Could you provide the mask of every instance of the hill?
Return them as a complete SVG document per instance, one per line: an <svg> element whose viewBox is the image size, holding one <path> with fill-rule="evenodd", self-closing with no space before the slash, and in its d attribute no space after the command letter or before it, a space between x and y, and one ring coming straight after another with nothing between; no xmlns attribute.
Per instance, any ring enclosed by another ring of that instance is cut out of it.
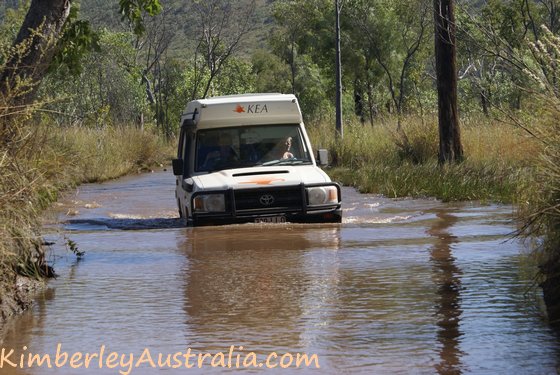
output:
<svg viewBox="0 0 560 375"><path fill-rule="evenodd" d="M198 38L196 24L191 11L193 1L175 0L161 0L164 12L153 22L157 22L174 36L169 50L170 56L187 56L192 52ZM95 29L107 29L113 31L122 31L129 30L129 26L120 19L118 0L83 0L79 2L80 12L79 18L89 20ZM266 40L273 22L272 11L275 0L255 0L255 9L254 28L244 39L239 53L246 56L251 55L253 50L266 47ZM0 4L0 23L3 22L6 10L12 8L17 8L25 0L3 0ZM234 4L243 6L251 4L253 0L236 0Z"/></svg>
<svg viewBox="0 0 560 375"><path fill-rule="evenodd" d="M159 27L165 27L168 33L174 36L169 50L170 56L186 56L192 53L198 39L197 20L193 20L192 3L181 0L162 0L163 13L152 21L158 23ZM81 4L81 17L90 21L94 28L105 28L112 31L127 30L128 26L122 22L118 10L118 2L114 0L83 0ZM255 0L255 9L254 28L244 39L240 51L240 55L251 55L253 50L266 47L266 41L272 22L272 12L274 0ZM235 2L241 6L250 5L251 0L241 0Z"/></svg>

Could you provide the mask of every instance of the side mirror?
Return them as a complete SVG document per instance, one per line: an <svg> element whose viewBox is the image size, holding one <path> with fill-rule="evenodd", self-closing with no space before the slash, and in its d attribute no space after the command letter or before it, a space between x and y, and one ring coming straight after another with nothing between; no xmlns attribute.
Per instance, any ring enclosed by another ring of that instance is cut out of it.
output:
<svg viewBox="0 0 560 375"><path fill-rule="evenodd" d="M172 161L173 173L175 176L179 176L183 175L183 171L184 167L183 159L173 159Z"/></svg>
<svg viewBox="0 0 560 375"><path fill-rule="evenodd" d="M317 153L317 158L319 166L321 166L323 167L328 165L329 164L328 155L328 150L326 149L319 149Z"/></svg>

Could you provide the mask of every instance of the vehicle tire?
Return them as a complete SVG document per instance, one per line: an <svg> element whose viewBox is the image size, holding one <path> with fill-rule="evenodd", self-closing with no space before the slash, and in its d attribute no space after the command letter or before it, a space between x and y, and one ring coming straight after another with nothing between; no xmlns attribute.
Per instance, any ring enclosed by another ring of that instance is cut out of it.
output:
<svg viewBox="0 0 560 375"><path fill-rule="evenodd" d="M179 213L179 217L182 218L184 217L183 214L181 207L180 202L181 201L177 200L178 211Z"/></svg>

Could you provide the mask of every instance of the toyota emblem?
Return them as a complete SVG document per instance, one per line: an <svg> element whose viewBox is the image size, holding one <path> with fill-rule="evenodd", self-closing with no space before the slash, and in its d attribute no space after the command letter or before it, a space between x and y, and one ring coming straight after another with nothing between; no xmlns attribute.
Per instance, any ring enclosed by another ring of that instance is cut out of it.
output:
<svg viewBox="0 0 560 375"><path fill-rule="evenodd" d="M273 195L269 194L264 194L266 195L262 195L259 199L260 203L264 206L268 206L272 205L275 201L275 199Z"/></svg>

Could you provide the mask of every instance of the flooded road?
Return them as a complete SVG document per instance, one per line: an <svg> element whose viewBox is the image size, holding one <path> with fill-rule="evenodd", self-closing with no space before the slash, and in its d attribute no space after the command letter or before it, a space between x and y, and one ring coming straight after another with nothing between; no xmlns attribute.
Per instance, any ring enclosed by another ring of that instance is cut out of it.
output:
<svg viewBox="0 0 560 375"><path fill-rule="evenodd" d="M59 343L66 352L94 353L104 344L107 351L140 355L148 347L152 354L185 352L187 347L197 352L227 352L232 344L238 353L254 352L262 359L271 352L316 354L321 368L255 369L251 372L301 373L426 374L555 374L560 363L559 338L548 328L536 306L533 284L534 266L527 260L525 245L507 238L513 230L511 207L440 203L432 200L391 200L372 195L361 195L349 188L343 188L344 223L340 225L255 224L223 227L183 228L175 217L174 178L170 172L157 172L102 184L86 185L54 207L53 217L62 224L46 223L47 240L55 242L51 259L59 276L39 298L33 309L11 323L2 347L14 349L17 363L20 353L54 354ZM1 374L118 374L122 367L112 369L59 367L3 368ZM233 372L225 368L154 369L145 363L131 370L130 374ZM75 241L85 256L80 262L65 246L66 238Z"/></svg>

